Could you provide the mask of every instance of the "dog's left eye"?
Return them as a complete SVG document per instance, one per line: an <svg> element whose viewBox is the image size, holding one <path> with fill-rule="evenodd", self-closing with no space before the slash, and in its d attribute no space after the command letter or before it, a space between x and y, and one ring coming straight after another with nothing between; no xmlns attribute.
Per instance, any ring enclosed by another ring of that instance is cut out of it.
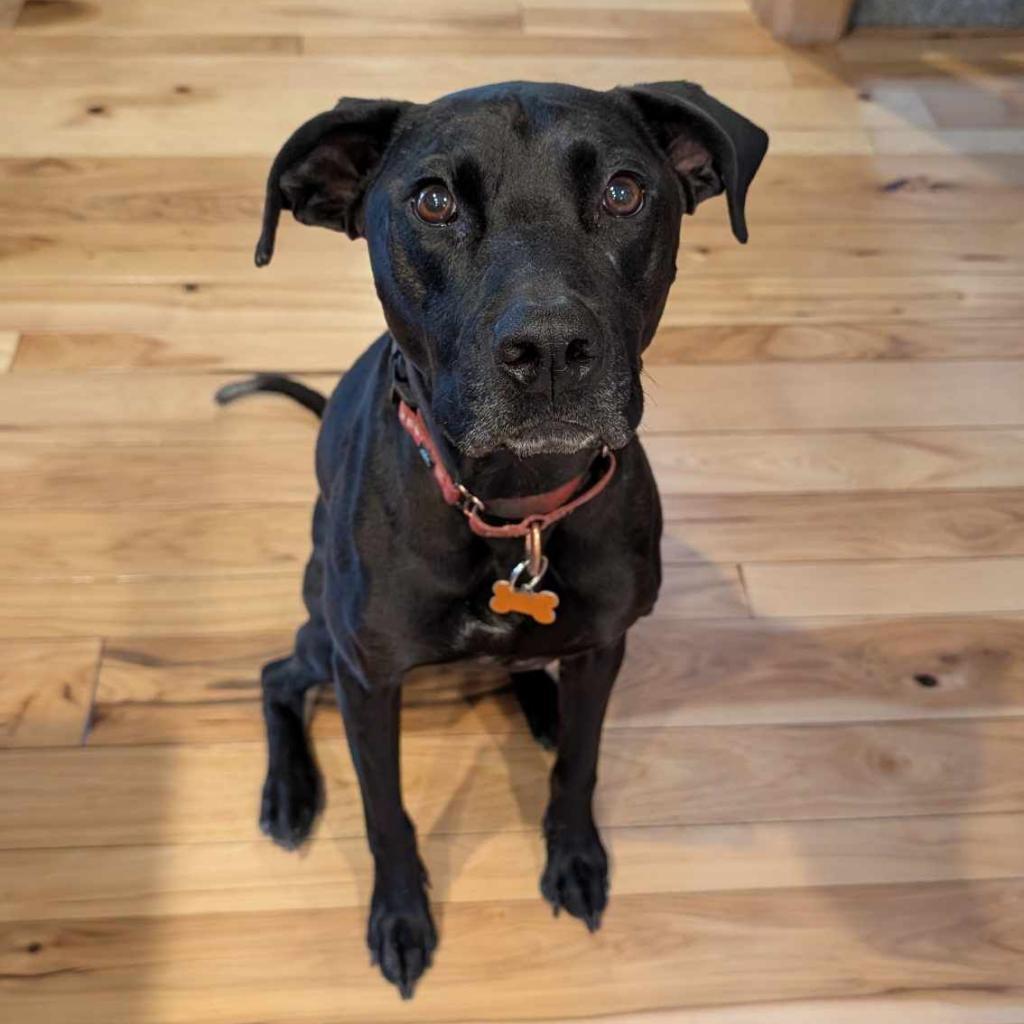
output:
<svg viewBox="0 0 1024 1024"><path fill-rule="evenodd" d="M457 211L456 201L449 189L440 184L433 184L425 187L420 190L413 204L417 216L426 223L436 225L447 223L454 219Z"/></svg>
<svg viewBox="0 0 1024 1024"><path fill-rule="evenodd" d="M642 208L645 195L643 187L633 176L625 173L618 173L611 178L605 188L602 198L602 206L607 213L619 217L628 217L634 215Z"/></svg>

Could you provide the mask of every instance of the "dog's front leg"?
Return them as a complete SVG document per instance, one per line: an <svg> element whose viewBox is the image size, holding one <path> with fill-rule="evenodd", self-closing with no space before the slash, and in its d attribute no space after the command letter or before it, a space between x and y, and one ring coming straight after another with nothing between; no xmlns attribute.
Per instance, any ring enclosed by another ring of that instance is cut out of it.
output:
<svg viewBox="0 0 1024 1024"><path fill-rule="evenodd" d="M367 937L373 963L378 964L386 979L398 987L404 999L410 997L420 976L430 965L436 942L436 933L425 890L426 874L418 854L414 827L402 804L399 765L399 736L401 699L400 678L364 685L336 660L334 675L345 728L362 795L368 842L374 859L375 877Z"/></svg>
<svg viewBox="0 0 1024 1024"><path fill-rule="evenodd" d="M561 907L583 920L591 931L597 930L607 901L608 881L608 859L593 819L592 802L602 725L609 695L624 656L625 639L579 656L562 659L559 672L559 730L556 762L552 773L550 801L543 821L547 847L547 864L541 879L541 891L557 913Z"/></svg>

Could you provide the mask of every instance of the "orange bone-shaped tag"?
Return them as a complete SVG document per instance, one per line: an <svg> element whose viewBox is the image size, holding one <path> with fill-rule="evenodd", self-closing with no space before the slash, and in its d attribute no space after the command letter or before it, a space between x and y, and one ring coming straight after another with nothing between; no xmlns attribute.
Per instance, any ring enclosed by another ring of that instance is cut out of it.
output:
<svg viewBox="0 0 1024 1024"><path fill-rule="evenodd" d="M552 624L556 618L555 608L560 604L558 595L550 591L535 592L523 589L516 589L508 580L498 580L493 585L493 595L490 601L490 609L499 615L515 612L532 617L538 624Z"/></svg>

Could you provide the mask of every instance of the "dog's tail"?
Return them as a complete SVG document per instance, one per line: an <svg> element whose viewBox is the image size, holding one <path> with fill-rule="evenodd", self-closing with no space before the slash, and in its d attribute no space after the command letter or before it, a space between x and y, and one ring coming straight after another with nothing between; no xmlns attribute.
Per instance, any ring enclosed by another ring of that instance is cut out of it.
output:
<svg viewBox="0 0 1024 1024"><path fill-rule="evenodd" d="M259 392L271 392L283 394L293 399L322 419L327 400L324 395L284 375L274 374L258 374L253 377L229 383L220 388L215 395L215 399L219 405L226 405L241 397Z"/></svg>

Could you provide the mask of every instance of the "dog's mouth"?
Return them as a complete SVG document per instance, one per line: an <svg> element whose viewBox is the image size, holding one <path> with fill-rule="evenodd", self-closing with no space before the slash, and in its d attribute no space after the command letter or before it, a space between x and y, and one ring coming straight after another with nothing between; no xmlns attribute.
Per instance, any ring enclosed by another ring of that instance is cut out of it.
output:
<svg viewBox="0 0 1024 1024"><path fill-rule="evenodd" d="M505 440L503 446L518 456L523 457L545 454L573 454L587 449L600 447L605 443L596 430L589 426L572 420L553 417L529 425L514 433Z"/></svg>
<svg viewBox="0 0 1024 1024"><path fill-rule="evenodd" d="M467 456L481 458L504 450L521 459L542 455L573 455L588 450L595 450L605 447L617 450L625 446L635 433L624 420L610 428L600 429L594 425L563 417L550 416L531 420L496 434L471 429L456 445Z"/></svg>

